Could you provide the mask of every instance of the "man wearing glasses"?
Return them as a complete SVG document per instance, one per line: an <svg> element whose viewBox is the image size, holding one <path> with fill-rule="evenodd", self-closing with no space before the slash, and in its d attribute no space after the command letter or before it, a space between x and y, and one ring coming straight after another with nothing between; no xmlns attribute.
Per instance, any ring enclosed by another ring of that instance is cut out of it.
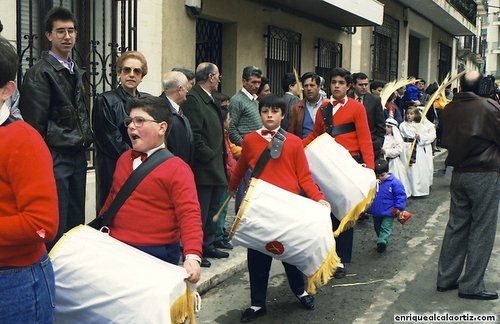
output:
<svg viewBox="0 0 500 324"><path fill-rule="evenodd" d="M45 21L45 35L51 43L51 51L43 52L41 57L32 68L27 71L20 92L21 96L19 105L23 118L41 134L49 148L53 159L53 169L57 187L59 216L59 226L56 239L47 245L49 250L62 234L76 225L84 223L85 217L85 200L87 163L85 149L92 143L92 137L89 119L89 114L85 104L85 97L82 79L83 72L69 56L75 44L77 31L76 26L76 20L73 14L65 8L55 7L48 12Z"/></svg>
<svg viewBox="0 0 500 324"><path fill-rule="evenodd" d="M137 90L137 88L148 71L147 61L142 53L135 51L127 51L122 54L117 61L117 70L119 74L120 84L116 89L109 91L103 93L96 98L92 111L92 124L94 132L94 142L96 157L95 161L96 183L96 211L100 210L109 193L111 186L115 169L116 163L121 154L131 148L131 143L127 133L127 128L123 125L124 120L129 114L126 108L127 101L131 98L137 97L143 97L145 94Z"/></svg>

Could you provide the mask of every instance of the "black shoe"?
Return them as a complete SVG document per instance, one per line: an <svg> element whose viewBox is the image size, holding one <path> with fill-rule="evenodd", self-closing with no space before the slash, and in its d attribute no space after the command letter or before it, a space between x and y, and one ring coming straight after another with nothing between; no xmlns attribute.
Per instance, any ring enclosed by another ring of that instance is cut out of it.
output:
<svg viewBox="0 0 500 324"><path fill-rule="evenodd" d="M334 278L337 279L342 279L346 277L346 273L344 268L339 267L338 266L334 275Z"/></svg>
<svg viewBox="0 0 500 324"><path fill-rule="evenodd" d="M201 258L201 261L200 266L203 267L207 267L205 268L211 267L211 263L208 259L204 258Z"/></svg>
<svg viewBox="0 0 500 324"><path fill-rule="evenodd" d="M251 308L248 308L243 312L241 317L240 320L241 323L245 323L250 322L255 320L259 317L263 316L267 314L267 309L264 307L263 307L257 311Z"/></svg>
<svg viewBox="0 0 500 324"><path fill-rule="evenodd" d="M233 248L232 244L227 241L223 239L222 240L216 241L214 242L214 246L217 248L221 249L232 250Z"/></svg>
<svg viewBox="0 0 500 324"><path fill-rule="evenodd" d="M475 294L468 294L460 293L459 291L458 296L461 298L469 299L488 300L493 300L498 299L498 295L497 292L492 292L482 291Z"/></svg>
<svg viewBox="0 0 500 324"><path fill-rule="evenodd" d="M229 253L221 251L216 248L212 246L203 252L203 256L206 258L227 258L229 257Z"/></svg>
<svg viewBox="0 0 500 324"><path fill-rule="evenodd" d="M301 297L296 296L302 305L302 306L308 310L314 310L315 306L314 300L314 296L310 295L306 295Z"/></svg>
<svg viewBox="0 0 500 324"><path fill-rule="evenodd" d="M439 292L444 292L457 289L459 288L459 284L457 283L451 285L450 286L444 287L437 286L436 290Z"/></svg>
<svg viewBox="0 0 500 324"><path fill-rule="evenodd" d="M385 252L386 248L386 244L382 243L377 243L377 249L376 249L378 253L382 253Z"/></svg>

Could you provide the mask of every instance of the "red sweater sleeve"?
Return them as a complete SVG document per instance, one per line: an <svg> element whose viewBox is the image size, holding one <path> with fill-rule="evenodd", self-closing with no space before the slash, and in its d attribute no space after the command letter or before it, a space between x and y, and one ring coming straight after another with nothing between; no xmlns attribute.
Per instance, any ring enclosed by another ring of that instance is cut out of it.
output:
<svg viewBox="0 0 500 324"><path fill-rule="evenodd" d="M57 233L58 223L58 211L57 194L52 165L52 158L48 149L40 135L30 126L21 120L4 127L0 127L0 150L1 154L0 167L0 266L5 262L18 266L25 265L35 262L45 250L44 243L53 239Z"/></svg>
<svg viewBox="0 0 500 324"><path fill-rule="evenodd" d="M356 131L358 142L363 159L367 167L374 170L374 155L373 148L369 126L367 117L365 109L361 105L357 105L362 107L360 108L358 107L354 116L354 122L356 127Z"/></svg>

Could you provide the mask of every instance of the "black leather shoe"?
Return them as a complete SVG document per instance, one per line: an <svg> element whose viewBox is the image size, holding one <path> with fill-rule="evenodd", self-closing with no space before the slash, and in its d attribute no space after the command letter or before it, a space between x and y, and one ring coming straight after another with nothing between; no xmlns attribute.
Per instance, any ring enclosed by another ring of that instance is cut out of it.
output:
<svg viewBox="0 0 500 324"><path fill-rule="evenodd" d="M339 267L338 266L334 275L334 278L337 279L342 279L346 277L346 273L344 268Z"/></svg>
<svg viewBox="0 0 500 324"><path fill-rule="evenodd" d="M468 294L460 293L459 291L458 296L461 298L469 299L488 300L493 300L498 299L498 295L497 292L492 292L482 291L475 294Z"/></svg>
<svg viewBox="0 0 500 324"><path fill-rule="evenodd" d="M214 247L212 247L204 251L203 256L203 257L214 258L227 258L229 257L229 253L221 251Z"/></svg>
<svg viewBox="0 0 500 324"><path fill-rule="evenodd" d="M232 250L233 248L232 244L227 241L223 239L224 240L221 240L214 242L214 246L217 248L221 249Z"/></svg>
<svg viewBox="0 0 500 324"><path fill-rule="evenodd" d="M307 309L308 310L314 310L315 306L314 300L314 296L310 295L306 295L302 297L295 296L299 299L299 300L303 307Z"/></svg>
<svg viewBox="0 0 500 324"><path fill-rule="evenodd" d="M447 287L443 287L437 286L437 289L435 289L439 292L444 292L457 289L459 288L459 284L458 283L454 283L456 284L453 284Z"/></svg>
<svg viewBox="0 0 500 324"><path fill-rule="evenodd" d="M211 267L211 263L208 259L204 258L201 258L201 261L200 266L203 267Z"/></svg>
<svg viewBox="0 0 500 324"><path fill-rule="evenodd" d="M264 307L263 307L257 311L251 308L248 308L243 312L241 317L240 320L241 323L245 323L253 321L262 316L263 316L267 314L267 309Z"/></svg>

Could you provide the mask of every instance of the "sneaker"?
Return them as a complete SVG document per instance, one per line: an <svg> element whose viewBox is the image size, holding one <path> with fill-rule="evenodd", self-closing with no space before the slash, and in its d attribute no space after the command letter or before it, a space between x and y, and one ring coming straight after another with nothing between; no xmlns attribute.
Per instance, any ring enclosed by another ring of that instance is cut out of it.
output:
<svg viewBox="0 0 500 324"><path fill-rule="evenodd" d="M377 249L376 249L378 253L382 253L385 252L386 248L386 244L382 243L377 243Z"/></svg>

